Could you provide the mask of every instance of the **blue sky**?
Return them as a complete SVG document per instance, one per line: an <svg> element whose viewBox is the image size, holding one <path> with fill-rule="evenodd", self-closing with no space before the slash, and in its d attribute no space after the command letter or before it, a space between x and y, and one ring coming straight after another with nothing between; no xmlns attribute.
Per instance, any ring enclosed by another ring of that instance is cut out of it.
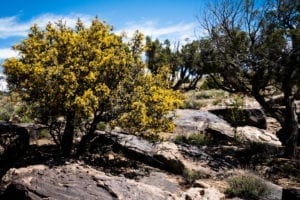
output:
<svg viewBox="0 0 300 200"><path fill-rule="evenodd" d="M8 57L14 56L17 54L10 49L12 45L19 42L22 38L26 37L29 28L32 24L36 23L43 27L48 21L56 21L63 18L71 27L79 16L87 25L96 15L100 19L105 21L114 27L114 31L117 33L124 31L130 36L137 28L146 35L156 38L164 39L168 38L174 41L183 41L186 37L191 39L196 38L198 25L196 17L201 11L201 7L204 1L196 0L50 0L45 0L41 1L35 0L15 0L7 1L1 2L2 6L0 14L0 61Z"/></svg>
<svg viewBox="0 0 300 200"><path fill-rule="evenodd" d="M6 58L17 56L17 52L13 51L11 48L14 44L19 43L27 34L30 27L35 23L42 27L50 21L65 20L69 26L74 25L79 16L87 26L95 16L113 26L116 33L126 32L129 37L135 30L139 30L146 35L151 36L153 39L158 38L162 40L169 39L174 42L180 42L185 40L186 38L195 39L197 35L202 35L196 17L201 11L201 7L205 4L206 0L44 0L40 1L36 0L5 0L1 2L0 23L0 76L3 76L1 64ZM4 78L0 82L0 90L6 90L6 83Z"/></svg>

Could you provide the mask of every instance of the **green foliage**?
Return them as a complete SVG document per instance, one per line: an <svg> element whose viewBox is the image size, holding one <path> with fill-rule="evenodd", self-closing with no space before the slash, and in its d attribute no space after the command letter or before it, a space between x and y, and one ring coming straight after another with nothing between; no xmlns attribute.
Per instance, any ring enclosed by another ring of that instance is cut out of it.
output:
<svg viewBox="0 0 300 200"><path fill-rule="evenodd" d="M186 182L186 184L191 185L189 184L193 184L196 180L203 178L207 178L207 175L204 174L198 171L186 169L185 168L182 175Z"/></svg>
<svg viewBox="0 0 300 200"><path fill-rule="evenodd" d="M237 125L246 120L246 118L245 114L246 114L243 109L244 107L244 96L242 95L234 95L233 98L233 102L230 104L226 106L229 106L231 108L230 111L229 116L229 120L232 126L236 127Z"/></svg>
<svg viewBox="0 0 300 200"><path fill-rule="evenodd" d="M245 165L255 165L265 163L267 163L275 157L277 157L280 153L280 149L279 151L278 147L270 145L265 143L255 142L247 142L245 147L242 151L238 153L240 158L240 161Z"/></svg>
<svg viewBox="0 0 300 200"><path fill-rule="evenodd" d="M204 134L199 134L201 133L195 134L196 133L189 135L189 137L187 139L189 144L195 145L198 146L206 145L210 142L208 136L207 136Z"/></svg>
<svg viewBox="0 0 300 200"><path fill-rule="evenodd" d="M299 177L297 178L300 178L300 170L296 165L292 163L286 162L287 163L283 164L282 169L285 174L291 174Z"/></svg>
<svg viewBox="0 0 300 200"><path fill-rule="evenodd" d="M207 93L197 93L196 95L196 99L210 99L212 97L211 94Z"/></svg>
<svg viewBox="0 0 300 200"><path fill-rule="evenodd" d="M206 106L207 104L203 102L198 101L191 99L188 99L184 100L184 101L181 107L183 109L199 109Z"/></svg>
<svg viewBox="0 0 300 200"><path fill-rule="evenodd" d="M229 186L229 187L226 191L227 194L231 197L239 197L245 199L253 200L257 200L268 193L269 189L264 181L260 179L250 175L239 175L228 180Z"/></svg>
<svg viewBox="0 0 300 200"><path fill-rule="evenodd" d="M233 139L234 139L234 143L235 142L238 144L243 144L247 143L248 145L249 140L248 142L247 138L244 138L246 137L240 134L236 134L235 132Z"/></svg>
<svg viewBox="0 0 300 200"><path fill-rule="evenodd" d="M0 120L7 121L9 121L13 116L14 108L12 104L13 103L5 103L5 104L1 106L0 113Z"/></svg>
<svg viewBox="0 0 300 200"><path fill-rule="evenodd" d="M205 78L201 86L200 85L200 89L204 90L219 89L219 87L213 79L209 76L205 77ZM221 82L221 80L218 80L218 82Z"/></svg>
<svg viewBox="0 0 300 200"><path fill-rule="evenodd" d="M106 130L107 124L105 122L101 121L97 124L97 130L104 131Z"/></svg>
<svg viewBox="0 0 300 200"><path fill-rule="evenodd" d="M15 112L18 117L20 121L20 122L25 123L33 122L34 121L34 117L35 117L33 112L34 108L34 106L32 105L28 105L26 102L22 101L23 102L19 102L19 106L16 108Z"/></svg>
<svg viewBox="0 0 300 200"><path fill-rule="evenodd" d="M283 102L294 101L295 97L294 95L299 87L299 48L300 44L299 23L300 14L299 9L300 2L296 0L284 1L286 0L263 1L259 7L256 1L250 0L238 3L232 0L221 0L215 2L208 6L206 11L203 16L202 24L206 29L209 34L207 40L209 49L205 51L207 59L203 59L207 67L213 69L210 74L219 84L220 88L232 93L242 93L254 97L265 111L273 117L277 119L283 128L286 140L286 155L295 157L296 153L297 123L296 116L292 104L285 103L284 112L278 112L278 108L268 99L280 90L285 99ZM270 93L270 87L274 90Z"/></svg>
<svg viewBox="0 0 300 200"><path fill-rule="evenodd" d="M184 135L178 135L174 138L174 142L177 143L184 143L193 145L197 146L201 146L210 144L211 141L209 137L204 134L200 133L192 133L194 134L190 134L188 137Z"/></svg>
<svg viewBox="0 0 300 200"><path fill-rule="evenodd" d="M2 94L0 97L0 120L6 121L10 121L11 120L17 122L32 122L33 120L33 116L30 110L31 106L22 101L18 94L14 93L10 93L6 94Z"/></svg>
<svg viewBox="0 0 300 200"><path fill-rule="evenodd" d="M50 138L51 137L50 133L48 129L43 129L39 131L38 134L38 139L45 138Z"/></svg>
<svg viewBox="0 0 300 200"><path fill-rule="evenodd" d="M196 99L215 99L224 98L225 96L225 92L222 90L218 90L213 89L209 90L200 90L196 92L195 91L195 95Z"/></svg>
<svg viewBox="0 0 300 200"><path fill-rule="evenodd" d="M184 89L189 90L197 88L197 84L205 73L205 68L200 51L201 51L201 48L205 48L200 41L196 40L189 42L183 45L176 44L174 48L175 49L171 49L171 43L167 40L162 43L158 39L154 40L147 36L146 41L146 62L148 69L154 74L158 74L163 67L169 68L168 69L167 79L171 82L174 89Z"/></svg>
<svg viewBox="0 0 300 200"><path fill-rule="evenodd" d="M222 101L222 99L216 99L214 100L213 100L212 104L215 105L221 105Z"/></svg>
<svg viewBox="0 0 300 200"><path fill-rule="evenodd" d="M146 37L146 49L147 66L150 71L154 74L156 74L160 73L160 69L164 66L169 65L168 68L171 69L172 61L176 61L174 55L171 51L170 42L167 40L162 43L157 39L154 42L150 37ZM174 63L176 68L177 64Z"/></svg>

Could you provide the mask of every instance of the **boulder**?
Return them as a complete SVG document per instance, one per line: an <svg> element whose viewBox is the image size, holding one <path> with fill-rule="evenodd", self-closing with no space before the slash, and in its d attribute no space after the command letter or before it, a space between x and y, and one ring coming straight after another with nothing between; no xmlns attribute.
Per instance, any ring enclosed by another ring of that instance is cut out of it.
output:
<svg viewBox="0 0 300 200"><path fill-rule="evenodd" d="M202 162L202 163L196 161L194 157L190 157L186 154L183 154L182 148L184 148L185 147L178 146L175 144L171 142L163 142L157 144L153 152L153 157L160 162L164 163L169 168L173 169L173 172L176 172L177 174L181 174L188 171L192 171L200 173L203 177L207 177L216 174L216 172L212 170L208 167L207 163Z"/></svg>
<svg viewBox="0 0 300 200"><path fill-rule="evenodd" d="M220 117L231 124L233 126L253 126L258 128L265 129L267 128L266 117L264 113L261 109L240 109L237 114L233 107L231 108L223 108L219 109L215 109L211 110L208 111ZM232 114L238 115L233 120Z"/></svg>
<svg viewBox="0 0 300 200"><path fill-rule="evenodd" d="M29 135L26 129L22 127L9 123L2 122L1 124L0 122L0 165L5 164L3 163L8 164L14 160L15 159L21 156L28 149L29 145Z"/></svg>
<svg viewBox="0 0 300 200"><path fill-rule="evenodd" d="M246 126L234 128L227 122L214 114L206 111L183 109L176 111L176 117L174 121L176 128L175 133L182 134L187 136L194 133L205 134L210 135L217 143L224 142L230 142L235 140L236 136L241 136L241 139L246 139L247 141L267 143L268 144L279 146L282 144L275 134L269 133L267 130L258 128L253 126ZM258 109L247 109L246 112L251 114L250 117L254 116L254 113L260 113L256 115L261 117L265 122L266 118L264 116L263 112Z"/></svg>
<svg viewBox="0 0 300 200"><path fill-rule="evenodd" d="M226 121L211 113L206 111L195 110L191 109L177 109L175 113L176 118L175 116L174 122L178 131L189 132L195 132L202 131L207 127L206 123L223 123L228 124Z"/></svg>
<svg viewBox="0 0 300 200"><path fill-rule="evenodd" d="M203 134L208 133L214 138L218 141L221 139L227 139L227 140L234 137L234 128L230 126L230 124L224 120L217 116L209 112L205 111L186 109L179 109L177 110L176 111L176 117L174 120L175 126L176 124L175 133L182 134L183 134L187 136L190 134L198 133L202 133Z"/></svg>
<svg viewBox="0 0 300 200"><path fill-rule="evenodd" d="M164 142L152 143L146 140L139 137L118 132L95 131L96 137L93 141L92 147L102 144L98 142L104 141L113 145L113 150L117 151L121 150L127 157L132 159L141 161L142 162L161 169L177 174L182 174L186 170L190 170L197 171L201 173L205 176L211 175L215 173L214 171L206 167L204 163L200 163L194 160L194 158L187 156L183 156L182 150L184 147L177 146L177 145L171 142Z"/></svg>
<svg viewBox="0 0 300 200"><path fill-rule="evenodd" d="M108 175L93 168L85 165L75 163L73 164L67 164L60 166L50 167L43 165L35 165L17 169L10 169L3 178L0 199L6 200L15 199L27 199L31 200L54 199L101 199L136 199L167 200L176 199L176 196L155 186L146 184L122 177Z"/></svg>
<svg viewBox="0 0 300 200"><path fill-rule="evenodd" d="M186 166L183 160L184 160L181 154L178 149L177 145L173 143L169 142L164 142L157 144L153 150L153 158L157 160L172 169L174 169L172 171L178 174L184 173L183 172Z"/></svg>
<svg viewBox="0 0 300 200"><path fill-rule="evenodd" d="M208 123L206 128L205 131L207 133L216 141L221 142L219 141L224 141L228 140L230 141L235 135L234 128L225 123L213 122L209 123Z"/></svg>
<svg viewBox="0 0 300 200"><path fill-rule="evenodd" d="M276 135L272 134L265 130L250 126L245 126L243 127L237 127L236 132L237 137L240 137L241 139L245 139L249 141L256 142L264 143L276 146L281 146L281 142L280 141L277 137Z"/></svg>

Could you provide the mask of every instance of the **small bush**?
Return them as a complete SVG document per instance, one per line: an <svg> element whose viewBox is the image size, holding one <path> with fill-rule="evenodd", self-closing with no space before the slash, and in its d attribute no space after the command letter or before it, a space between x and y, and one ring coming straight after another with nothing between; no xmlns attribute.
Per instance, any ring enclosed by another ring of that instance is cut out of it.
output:
<svg viewBox="0 0 300 200"><path fill-rule="evenodd" d="M0 120L9 121L13 115L14 113L14 106L13 104L9 102L5 102L5 104L2 104L2 102L1 102L2 106L1 104L0 112Z"/></svg>
<svg viewBox="0 0 300 200"><path fill-rule="evenodd" d="M244 110L242 109L245 107L244 100L244 96L240 95L237 95L233 97L233 101L232 103L227 105L227 106L231 107L229 115L229 119L228 119L233 127L237 127L240 124L244 122L245 122L246 118L246 114Z"/></svg>
<svg viewBox="0 0 300 200"><path fill-rule="evenodd" d="M229 187L226 191L226 195L227 193L229 197L239 197L245 199L253 200L257 200L261 197L265 195L269 192L269 189L264 181L250 175L239 175L228 180L229 186Z"/></svg>
<svg viewBox="0 0 300 200"><path fill-rule="evenodd" d="M210 142L210 138L204 134L200 133L194 133L188 136L188 137L184 135L177 135L174 140L175 143L184 143L193 145L198 146L208 145Z"/></svg>
<svg viewBox="0 0 300 200"><path fill-rule="evenodd" d="M219 88L215 81L210 77L206 77L204 81L200 87L200 89L210 90L211 89L219 89ZM221 82L220 78L217 78L217 81L220 82Z"/></svg>
<svg viewBox="0 0 300 200"><path fill-rule="evenodd" d="M187 139L186 136L182 135L178 135L174 138L174 142L177 143L187 143Z"/></svg>
<svg viewBox="0 0 300 200"><path fill-rule="evenodd" d="M97 130L104 131L106 130L106 126L107 126L105 122L101 121L97 124Z"/></svg>
<svg viewBox="0 0 300 200"><path fill-rule="evenodd" d="M216 99L211 103L214 105L221 105L222 101L222 99Z"/></svg>
<svg viewBox="0 0 300 200"><path fill-rule="evenodd" d="M238 153L237 155L242 163L245 165L254 165L254 166L258 164L267 163L275 157L276 157L281 153L279 148L275 146L270 145L265 143L255 142L248 142L243 150Z"/></svg>
<svg viewBox="0 0 300 200"><path fill-rule="evenodd" d="M204 174L198 171L186 169L183 172L183 177L186 182L186 184L192 184L197 180L202 178L206 178L208 177Z"/></svg>
<svg viewBox="0 0 300 200"><path fill-rule="evenodd" d="M188 140L189 144L196 145L196 146L200 146L205 145L209 143L209 140L207 136L203 134L199 133L201 134L197 133L193 133L195 134L191 134L188 138Z"/></svg>
<svg viewBox="0 0 300 200"><path fill-rule="evenodd" d="M48 129L43 129L38 132L38 137L39 139L44 138L50 138L51 137L50 133Z"/></svg>
<svg viewBox="0 0 300 200"><path fill-rule="evenodd" d="M196 95L196 99L208 99L212 98L212 95L208 93L197 93Z"/></svg>
<svg viewBox="0 0 300 200"><path fill-rule="evenodd" d="M184 101L182 106L180 107L183 109L199 109L203 107L208 106L203 102L201 102L193 100L187 100L185 101Z"/></svg>

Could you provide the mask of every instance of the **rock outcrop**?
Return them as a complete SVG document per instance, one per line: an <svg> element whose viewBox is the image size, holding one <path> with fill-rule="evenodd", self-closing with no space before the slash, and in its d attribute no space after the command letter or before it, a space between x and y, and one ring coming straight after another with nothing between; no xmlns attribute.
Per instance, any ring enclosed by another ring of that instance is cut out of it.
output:
<svg viewBox="0 0 300 200"><path fill-rule="evenodd" d="M270 133L266 130L262 129L252 126L246 126L234 128L228 122L213 114L209 112L205 111L184 109L182 110L176 110L176 117L174 121L176 128L175 133L182 134L187 136L191 134L197 133L202 134L209 134L214 140L218 142L227 141L231 141L236 138L240 136L247 141L256 142L266 143L272 145L280 146L281 143L275 134ZM249 118L254 115L253 113L259 113L258 110L252 109L252 114ZM261 117L265 120L263 113L257 114Z"/></svg>
<svg viewBox="0 0 300 200"><path fill-rule="evenodd" d="M121 150L127 157L136 160L142 161L142 162L161 169L169 171L176 174L182 174L185 170L189 170L196 171L203 174L203 176L209 176L217 173L209 168L208 168L196 161L192 157L184 156L183 152L188 150L183 146L177 145L171 142L166 142L152 143L146 140L133 135L128 135L123 133L115 132L95 131L96 136L91 147L94 148L102 142L113 144L113 149L117 150ZM212 159L207 159L207 161L212 160Z"/></svg>
<svg viewBox="0 0 300 200"><path fill-rule="evenodd" d="M187 135L197 133L201 133L212 132L216 134L212 136L221 135L228 137L233 137L234 135L234 128L230 126L230 124L224 120L213 114L209 112L205 111L186 109L180 109L176 110L176 117L174 120L174 122L176 126L175 133Z"/></svg>
<svg viewBox="0 0 300 200"><path fill-rule="evenodd" d="M2 190L4 191L0 199L35 199L35 200L48 198L49 199L108 199L151 199L155 200L170 199L175 199L174 195L164 191L157 187L152 186L122 177L117 177L109 176L90 167L77 164L69 164L50 168L44 165L38 165L17 169L12 169L2 178L3 186Z"/></svg>
<svg viewBox="0 0 300 200"><path fill-rule="evenodd" d="M134 199L155 200L183 200L190 199L197 200L209 199L213 196L215 200L221 199L225 196L214 188L192 188L185 190L179 188L177 183L172 183L176 186L166 188L159 185L150 184L146 181L139 181L128 179L122 176L113 176L106 174L86 165L75 163L69 163L64 165L51 167L43 165L35 165L17 169L10 169L3 178L0 199L6 200L15 199L27 199L31 200L52 199L86 199L95 200L100 199L113 200L117 199L124 200Z"/></svg>
<svg viewBox="0 0 300 200"><path fill-rule="evenodd" d="M254 127L249 126L245 126L243 127L237 127L236 131L236 135L242 139L248 140L248 141L264 143L276 146L281 146L281 143L279 139L274 135L263 129L261 129Z"/></svg>
<svg viewBox="0 0 300 200"><path fill-rule="evenodd" d="M232 108L223 108L219 109L215 109L211 110L208 111L220 117L232 125L237 126L252 126L263 129L266 129L267 127L266 115L264 113L261 109L241 109L237 111ZM232 115L237 115L234 119Z"/></svg>

